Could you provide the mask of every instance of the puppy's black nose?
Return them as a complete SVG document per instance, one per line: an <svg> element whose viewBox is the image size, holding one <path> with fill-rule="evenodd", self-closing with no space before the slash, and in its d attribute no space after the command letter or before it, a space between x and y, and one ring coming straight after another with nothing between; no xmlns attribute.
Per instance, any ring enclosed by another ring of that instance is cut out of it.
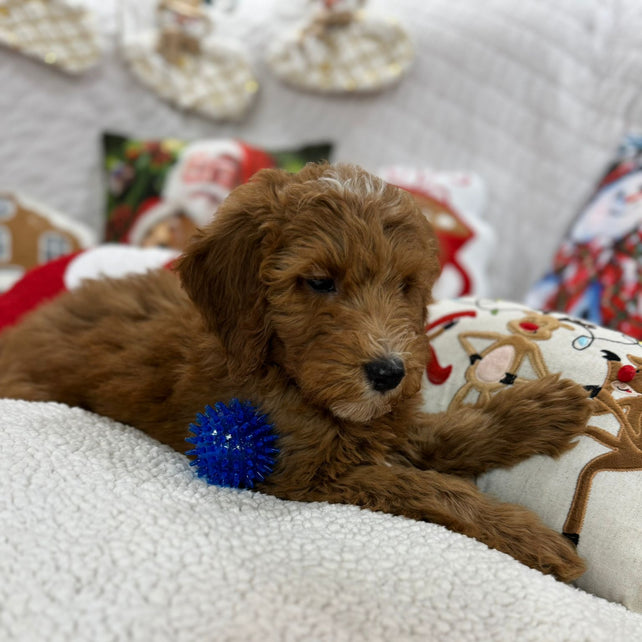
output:
<svg viewBox="0 0 642 642"><path fill-rule="evenodd" d="M384 357L368 363L364 366L366 375L371 386L374 390L382 393L393 389L397 387L405 375L405 369L402 360L396 357Z"/></svg>

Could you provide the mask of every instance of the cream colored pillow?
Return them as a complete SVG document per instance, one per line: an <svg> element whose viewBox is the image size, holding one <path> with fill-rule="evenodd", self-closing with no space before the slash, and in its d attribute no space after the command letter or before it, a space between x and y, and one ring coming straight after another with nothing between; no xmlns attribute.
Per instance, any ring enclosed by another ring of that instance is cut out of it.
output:
<svg viewBox="0 0 642 642"><path fill-rule="evenodd" d="M637 611L642 611L642 348L637 341L618 332L595 326L560 313L544 314L518 304L482 299L465 298L452 301L442 301L431 306L429 331L434 357L427 369L427 380L424 389L426 411L434 412L457 406L471 405L516 381L538 378L550 373L560 373L586 387L592 395L594 410L585 436L580 437L577 446L557 460L537 455L511 469L493 471L477 479L480 489L503 500L521 504L535 511L551 527L577 542L579 553L587 560L588 570L576 583L578 587Z"/></svg>

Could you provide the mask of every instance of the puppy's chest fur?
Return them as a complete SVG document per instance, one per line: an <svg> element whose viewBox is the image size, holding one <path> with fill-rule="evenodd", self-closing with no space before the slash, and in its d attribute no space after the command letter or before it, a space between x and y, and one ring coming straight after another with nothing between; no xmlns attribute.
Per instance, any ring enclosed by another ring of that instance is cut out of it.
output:
<svg viewBox="0 0 642 642"><path fill-rule="evenodd" d="M281 455L276 469L265 488L291 499L309 498L311 489L317 489L321 497L340 478L348 471L360 466L371 465L388 465L401 462L403 446L407 441L407 429L411 422L412 409L416 404L413 399L405 401L403 405L384 416L363 424L342 421L323 409L310 406L294 386L282 391L282 396L264 399L262 404L277 427L280 439Z"/></svg>

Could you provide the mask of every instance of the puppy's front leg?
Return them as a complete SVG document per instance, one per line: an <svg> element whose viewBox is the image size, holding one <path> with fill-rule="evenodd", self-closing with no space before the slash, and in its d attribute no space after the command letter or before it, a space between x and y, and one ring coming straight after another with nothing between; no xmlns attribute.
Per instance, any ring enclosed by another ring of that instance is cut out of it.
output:
<svg viewBox="0 0 642 642"><path fill-rule="evenodd" d="M579 577L585 570L584 564L569 541L541 523L537 516L523 507L499 502L483 494L471 483L458 477L433 471L422 471L402 466L364 465L352 470L335 482L325 500L355 504L373 510L406 516L413 519L438 523L452 530L477 539L490 547L508 554L528 566L567 582Z"/></svg>
<svg viewBox="0 0 642 642"><path fill-rule="evenodd" d="M520 383L499 392L484 407L466 407L435 414L420 414L410 431L408 443L402 454L417 467L470 476L479 475L493 468L511 466L535 454L544 454L556 457L575 446L574 438L584 432L592 407L586 391L576 383L567 379L560 379L559 375L551 375L538 380Z"/></svg>

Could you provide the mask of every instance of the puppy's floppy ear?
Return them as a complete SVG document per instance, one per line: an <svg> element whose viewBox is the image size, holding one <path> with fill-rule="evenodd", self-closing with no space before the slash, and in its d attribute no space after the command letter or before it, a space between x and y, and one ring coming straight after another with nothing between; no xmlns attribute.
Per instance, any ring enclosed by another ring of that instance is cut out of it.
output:
<svg viewBox="0 0 642 642"><path fill-rule="evenodd" d="M271 333L265 287L260 278L260 270L263 259L278 236L281 218L280 195L282 188L293 180L293 176L281 170L261 170L249 182L235 189L220 206L213 222L196 236L179 262L177 268L184 288L203 316L208 328L219 336L227 352L231 375L242 379L264 362Z"/></svg>

